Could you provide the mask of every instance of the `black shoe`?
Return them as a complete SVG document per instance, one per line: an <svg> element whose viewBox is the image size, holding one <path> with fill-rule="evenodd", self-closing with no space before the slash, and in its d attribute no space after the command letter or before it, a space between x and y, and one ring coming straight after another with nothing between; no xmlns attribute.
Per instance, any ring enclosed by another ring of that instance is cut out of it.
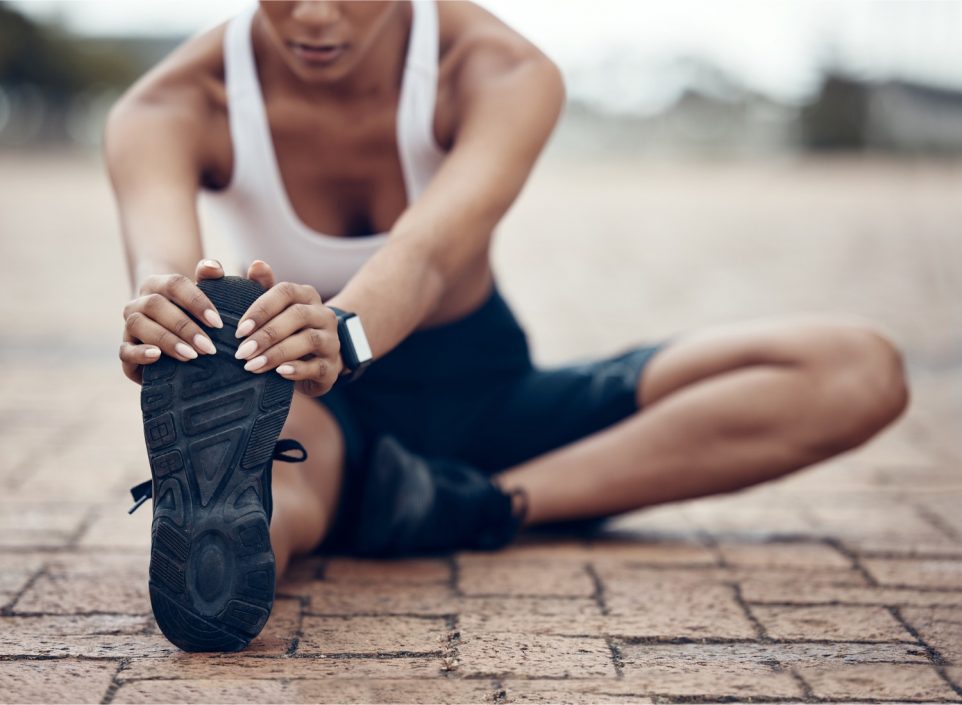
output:
<svg viewBox="0 0 962 705"><path fill-rule="evenodd" d="M240 317L264 289L250 280L227 277L198 284L217 308L224 322L223 329L212 329L198 321L215 344L217 354L182 363L165 356L145 368L141 397L145 436L152 474L152 485L131 490L140 505L151 493L154 498L149 586L152 608L160 629L171 642L185 651L236 651L245 647L263 628L272 610L275 585L275 562L269 536L271 501L271 462L279 434L287 417L293 394L293 383L273 373L257 375L245 371L234 355L240 341L233 336Z"/></svg>
<svg viewBox="0 0 962 705"><path fill-rule="evenodd" d="M393 556L432 553L462 549L494 550L507 544L516 536L524 518L524 512L512 513L513 497L500 489L482 472L464 464L444 459L427 459L410 453L394 437L384 436L377 441L371 452L370 465L363 493L359 526L355 543L356 550L366 556Z"/></svg>

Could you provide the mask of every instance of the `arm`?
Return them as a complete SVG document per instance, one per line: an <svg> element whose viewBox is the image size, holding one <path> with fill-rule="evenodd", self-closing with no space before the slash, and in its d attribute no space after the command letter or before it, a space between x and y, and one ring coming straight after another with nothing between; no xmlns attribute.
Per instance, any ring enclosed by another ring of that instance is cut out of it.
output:
<svg viewBox="0 0 962 705"><path fill-rule="evenodd" d="M563 84L556 66L526 43L520 52L506 54L504 45L482 46L465 59L459 74L457 102L461 109L456 124L454 145L428 189L397 221L387 242L328 304L360 314L375 357L384 356L432 314L451 285L489 248L492 230L516 198L556 121L563 102ZM272 370L297 381L301 390L314 396L328 391L342 369L334 317L311 286L284 283L271 289L252 305L238 326L238 333L249 337L237 353L248 361L248 369L261 373ZM314 327L314 333L296 332L305 325ZM307 352L316 356L307 362L299 359Z"/></svg>
<svg viewBox="0 0 962 705"><path fill-rule="evenodd" d="M458 79L458 104L462 106L456 127L454 145L429 188L397 221L386 244L329 304L360 314L376 357L390 351L434 311L451 284L457 281L462 272L489 248L492 231L517 197L558 118L565 95L559 70L545 57L531 47L521 55L506 56L503 47L480 47L465 60Z"/></svg>
<svg viewBox="0 0 962 705"><path fill-rule="evenodd" d="M105 133L105 159L117 201L130 280L136 296L124 309L125 333L120 355L126 375L139 382L142 365L154 363L162 352L180 361L196 358L199 353L212 353L214 348L210 340L175 304L186 308L199 319L219 328L221 324L215 308L188 276L223 276L219 266L195 265L202 255L199 224L195 204L201 170L201 144L205 105L201 96L182 89L173 95L134 89L111 110Z"/></svg>

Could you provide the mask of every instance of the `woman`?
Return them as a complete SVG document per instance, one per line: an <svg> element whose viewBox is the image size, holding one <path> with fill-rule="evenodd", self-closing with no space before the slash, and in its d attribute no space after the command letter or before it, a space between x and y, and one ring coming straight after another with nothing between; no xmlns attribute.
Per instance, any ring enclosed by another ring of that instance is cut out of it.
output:
<svg viewBox="0 0 962 705"><path fill-rule="evenodd" d="M165 634L186 649L240 649L262 628L272 603L274 579L294 555L327 549L374 556L503 546L524 526L604 517L650 505L737 489L791 472L864 442L902 413L908 397L899 353L886 338L865 326L811 317L751 323L695 333L589 364L549 370L532 367L524 334L495 288L489 261L492 231L520 191L561 111L565 93L559 71L538 49L487 12L470 3L406 2L265 2L179 48L131 89L111 112L106 133L106 159L117 197L135 297L124 309L126 324L120 355L126 375L136 381L161 363L176 384L199 368L209 381L244 369L236 384L297 384L282 434L302 443L308 458L299 467L267 461L262 475L237 463L231 443L184 446L176 467L151 455L155 490L164 474L179 478L188 510L206 521L203 537L195 524L166 521L174 505L168 493L156 502L151 573L151 600ZM195 200L201 189L220 213L257 289L227 277L216 260L203 260ZM266 481L248 509L259 522L245 537L219 517L241 505L238 492L221 491L248 471ZM266 535L256 571L243 561L260 530ZM191 423L185 405L170 401L175 426ZM242 446L258 412L242 420Z"/></svg>

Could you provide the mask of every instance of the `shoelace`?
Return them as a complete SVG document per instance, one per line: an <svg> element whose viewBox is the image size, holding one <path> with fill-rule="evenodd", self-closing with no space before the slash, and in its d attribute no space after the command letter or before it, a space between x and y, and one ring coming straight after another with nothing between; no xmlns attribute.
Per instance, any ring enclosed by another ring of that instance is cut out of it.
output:
<svg viewBox="0 0 962 705"><path fill-rule="evenodd" d="M297 441L293 439L280 439L275 445L272 456L272 460L293 463L301 463L307 459L306 449ZM135 502L129 510L127 514L132 514L153 495L152 479L136 485L129 490Z"/></svg>

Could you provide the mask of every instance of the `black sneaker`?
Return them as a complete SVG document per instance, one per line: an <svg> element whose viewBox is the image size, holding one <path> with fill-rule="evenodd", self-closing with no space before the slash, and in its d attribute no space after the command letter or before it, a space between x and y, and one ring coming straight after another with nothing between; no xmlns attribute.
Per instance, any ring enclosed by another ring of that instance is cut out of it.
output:
<svg viewBox="0 0 962 705"><path fill-rule="evenodd" d="M376 441L370 455L370 464L365 483L355 544L355 551L368 556L395 556L442 552L463 549L493 550L504 546L515 538L523 522L526 509L526 496L519 492L506 494L478 469L454 460L422 457L407 450L392 436L383 436ZM513 509L513 494L519 494L521 508L518 512Z"/></svg>
<svg viewBox="0 0 962 705"><path fill-rule="evenodd" d="M165 356L144 369L141 403L152 481L132 490L138 506L151 494L154 498L149 590L154 615L163 634L184 651L236 651L245 647L263 628L272 610L275 586L275 561L268 532L271 512L271 463L279 434L288 415L294 384L274 373L252 374L243 369L244 361L233 358L240 341L233 336L240 317L265 290L250 280L234 277L203 281L198 285L216 306L225 325L217 330L198 322L213 341L218 353L183 363Z"/></svg>

